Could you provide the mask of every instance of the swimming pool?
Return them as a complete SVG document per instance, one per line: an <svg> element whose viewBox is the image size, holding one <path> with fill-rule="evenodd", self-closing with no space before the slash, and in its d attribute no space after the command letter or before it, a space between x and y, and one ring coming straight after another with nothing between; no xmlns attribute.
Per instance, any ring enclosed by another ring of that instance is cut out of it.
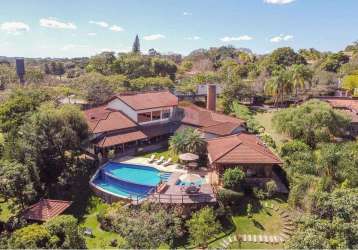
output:
<svg viewBox="0 0 358 250"><path fill-rule="evenodd" d="M107 192L114 194L120 197L136 199L138 197L142 197L146 196L150 192L161 182L165 182L170 177L170 173L162 172L154 168L146 166L112 162L108 162L102 169L97 172L97 174L91 183L96 186Z"/></svg>

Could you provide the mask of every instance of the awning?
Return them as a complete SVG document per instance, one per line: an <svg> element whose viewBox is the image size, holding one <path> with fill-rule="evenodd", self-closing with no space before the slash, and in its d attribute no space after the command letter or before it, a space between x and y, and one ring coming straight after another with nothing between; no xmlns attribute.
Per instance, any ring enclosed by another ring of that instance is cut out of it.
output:
<svg viewBox="0 0 358 250"><path fill-rule="evenodd" d="M199 159L199 156L195 154L189 153L183 153L185 154L180 154L179 157L180 160L187 161L195 161Z"/></svg>
<svg viewBox="0 0 358 250"><path fill-rule="evenodd" d="M127 133L114 135L110 136L106 136L96 143L97 146L102 148L107 147L118 145L143 139L146 139L147 137L143 132L139 131L135 131L133 132L129 132Z"/></svg>

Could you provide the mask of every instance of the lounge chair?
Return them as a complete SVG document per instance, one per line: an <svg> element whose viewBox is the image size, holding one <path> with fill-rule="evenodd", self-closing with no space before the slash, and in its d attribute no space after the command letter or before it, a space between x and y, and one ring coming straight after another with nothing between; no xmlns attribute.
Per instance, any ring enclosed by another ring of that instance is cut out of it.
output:
<svg viewBox="0 0 358 250"><path fill-rule="evenodd" d="M165 167L171 164L172 160L172 158L169 158L169 159L163 162L162 165L163 166Z"/></svg>
<svg viewBox="0 0 358 250"><path fill-rule="evenodd" d="M148 163L153 163L155 160L155 154L152 154L150 158L148 159Z"/></svg>
<svg viewBox="0 0 358 250"><path fill-rule="evenodd" d="M160 164L164 161L164 157L162 156L156 161L154 162L159 165Z"/></svg>

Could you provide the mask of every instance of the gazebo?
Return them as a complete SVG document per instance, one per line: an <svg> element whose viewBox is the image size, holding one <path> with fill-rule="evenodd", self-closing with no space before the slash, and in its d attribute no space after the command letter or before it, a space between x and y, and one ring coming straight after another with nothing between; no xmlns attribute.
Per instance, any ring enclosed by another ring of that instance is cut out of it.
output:
<svg viewBox="0 0 358 250"><path fill-rule="evenodd" d="M55 200L47 199L43 199L36 203L26 209L25 210L22 215L26 220L45 222L63 213L72 203L72 201Z"/></svg>

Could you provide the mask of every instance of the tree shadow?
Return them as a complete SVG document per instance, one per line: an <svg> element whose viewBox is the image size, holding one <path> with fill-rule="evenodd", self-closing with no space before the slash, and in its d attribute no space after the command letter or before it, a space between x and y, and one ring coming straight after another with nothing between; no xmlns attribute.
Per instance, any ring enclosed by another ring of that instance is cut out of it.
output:
<svg viewBox="0 0 358 250"><path fill-rule="evenodd" d="M264 231L265 229L265 228L261 223L254 219L252 220L255 227L259 228L259 229Z"/></svg>

